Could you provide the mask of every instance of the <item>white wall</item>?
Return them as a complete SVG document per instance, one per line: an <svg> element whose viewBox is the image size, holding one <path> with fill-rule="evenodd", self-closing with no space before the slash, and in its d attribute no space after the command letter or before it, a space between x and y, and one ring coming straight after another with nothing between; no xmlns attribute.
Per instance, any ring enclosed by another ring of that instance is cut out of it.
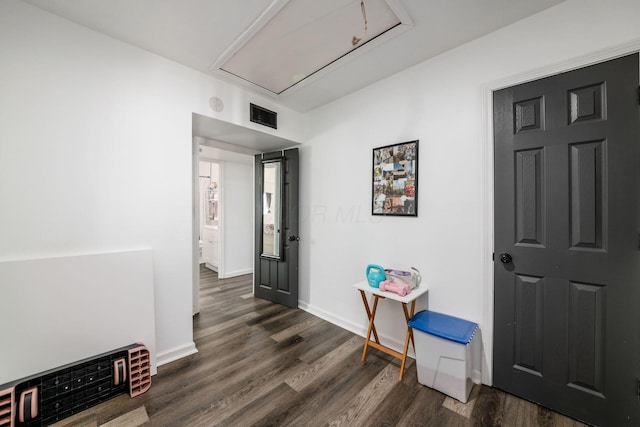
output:
<svg viewBox="0 0 640 427"><path fill-rule="evenodd" d="M161 364L194 350L192 335L192 202L192 112L251 127L257 126L248 121L248 106L251 101L278 111L283 127L273 132L286 139L301 140L301 116L272 102L154 55L91 31L16 0L3 0L0 6L0 261L124 250L143 247L152 248L158 360ZM214 95L224 99L225 111L213 114L207 100ZM0 276L0 296L11 298L1 287L7 282ZM7 325L11 322L0 313L0 322Z"/></svg>
<svg viewBox="0 0 640 427"><path fill-rule="evenodd" d="M247 164L231 162L224 162L224 171L225 192L224 197L224 240L224 277L230 277L253 272L254 217L253 202L254 189L253 166Z"/></svg>
<svg viewBox="0 0 640 427"><path fill-rule="evenodd" d="M152 375L156 373L155 348L156 337L155 330L152 250L145 249L86 255L12 261L0 261L0 276L3 280L0 301L0 312L7 323L2 335L2 354L0 358L0 385L15 380L136 343L144 343L150 352Z"/></svg>
<svg viewBox="0 0 640 427"><path fill-rule="evenodd" d="M567 61L640 38L640 3L636 0L601 1L569 0L555 7L409 69L309 114L310 134L301 151L301 237L300 296L302 307L364 335L367 320L359 295L349 284L363 280L366 265L371 262L394 268L418 267L424 278L423 285L430 288L428 296L418 302L418 308L427 308L478 322L483 330L485 362L484 382L490 382L492 319L492 288L485 283L491 275L491 198L484 195L491 184L491 149L487 129L490 118L485 97L495 82L535 75L541 68L561 70ZM372 148L419 138L419 218L371 217ZM404 335L401 310L384 301L380 308L378 331L400 348Z"/></svg>

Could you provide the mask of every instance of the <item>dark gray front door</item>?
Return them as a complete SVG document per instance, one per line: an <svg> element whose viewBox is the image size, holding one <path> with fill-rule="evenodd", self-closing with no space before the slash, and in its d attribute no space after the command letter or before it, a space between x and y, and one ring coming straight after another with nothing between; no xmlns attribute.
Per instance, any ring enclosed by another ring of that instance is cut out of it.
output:
<svg viewBox="0 0 640 427"><path fill-rule="evenodd" d="M275 152L255 155L255 178L256 182L255 201L255 233L254 292L255 296L294 308L298 308L298 197L299 161L298 148ZM272 179L269 183L268 195L265 195L265 169L264 164L277 164L278 169L275 187ZM270 219L265 222L265 214L268 210ZM271 214L277 211L276 217Z"/></svg>
<svg viewBox="0 0 640 427"><path fill-rule="evenodd" d="M640 299L639 200L640 112L638 102L638 54L494 92L495 181L495 231L494 386L589 423L600 425L640 425L639 383L640 373Z"/></svg>

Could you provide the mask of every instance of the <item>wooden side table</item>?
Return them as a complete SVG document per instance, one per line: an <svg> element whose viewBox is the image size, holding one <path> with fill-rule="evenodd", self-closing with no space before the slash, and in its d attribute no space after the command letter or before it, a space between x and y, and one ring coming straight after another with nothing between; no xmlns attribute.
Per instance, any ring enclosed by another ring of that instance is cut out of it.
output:
<svg viewBox="0 0 640 427"><path fill-rule="evenodd" d="M410 340L414 346L412 329L407 324L407 330L405 338L404 349L402 354L388 347L381 344L374 323L378 303L380 299L387 299L400 302L402 306L405 318L405 325L414 314L416 299L428 291L428 288L424 285L414 289L410 293L404 297L391 292L382 291L378 288L371 287L366 280L352 285L360 291L363 303L368 317L369 323L361 360L365 361L368 348L372 347L401 360L401 365L399 377L400 382L403 377L407 354ZM374 297L372 309L370 307L365 293L371 293ZM410 308L406 305L410 303ZM371 338L373 333L373 341Z"/></svg>

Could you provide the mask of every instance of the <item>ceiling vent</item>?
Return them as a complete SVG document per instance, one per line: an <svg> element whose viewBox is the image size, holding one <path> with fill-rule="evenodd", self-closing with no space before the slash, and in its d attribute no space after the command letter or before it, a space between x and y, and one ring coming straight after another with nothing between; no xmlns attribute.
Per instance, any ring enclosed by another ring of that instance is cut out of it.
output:
<svg viewBox="0 0 640 427"><path fill-rule="evenodd" d="M276 129L277 129L277 113L256 105L251 103L250 104L250 121L256 123Z"/></svg>

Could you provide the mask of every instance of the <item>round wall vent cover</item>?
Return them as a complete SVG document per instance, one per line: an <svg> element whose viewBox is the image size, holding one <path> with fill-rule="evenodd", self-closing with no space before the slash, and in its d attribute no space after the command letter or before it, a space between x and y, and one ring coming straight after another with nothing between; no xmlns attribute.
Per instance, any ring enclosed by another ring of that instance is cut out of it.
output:
<svg viewBox="0 0 640 427"><path fill-rule="evenodd" d="M219 112L223 111L224 107L224 103L223 103L222 99L219 98L214 96L209 99L209 104L213 111L218 112Z"/></svg>

